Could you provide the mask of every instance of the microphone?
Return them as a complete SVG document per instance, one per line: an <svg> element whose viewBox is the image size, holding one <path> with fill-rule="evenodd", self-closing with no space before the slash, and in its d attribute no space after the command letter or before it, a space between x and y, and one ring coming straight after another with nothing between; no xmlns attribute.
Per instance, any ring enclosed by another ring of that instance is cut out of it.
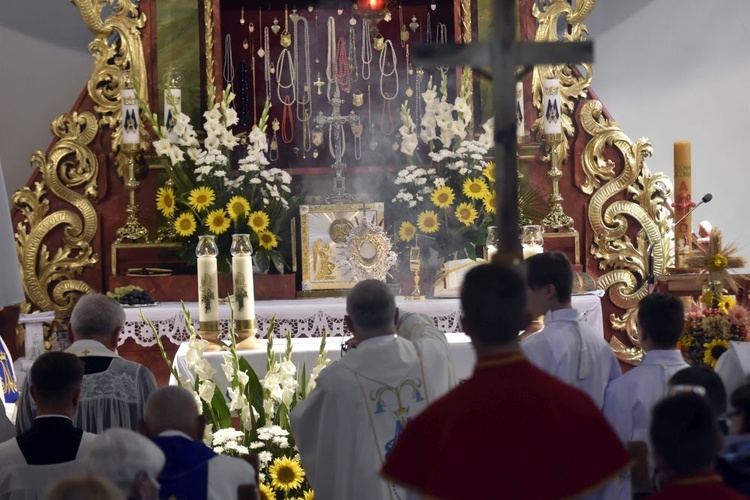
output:
<svg viewBox="0 0 750 500"><path fill-rule="evenodd" d="M658 244L678 225L698 208L703 204L710 202L713 197L711 193L706 193L701 199L701 201L684 214L679 220L670 225L669 229L655 241L649 244L647 248L647 252L649 264L648 284L653 284L655 280L653 258L653 249Z"/></svg>

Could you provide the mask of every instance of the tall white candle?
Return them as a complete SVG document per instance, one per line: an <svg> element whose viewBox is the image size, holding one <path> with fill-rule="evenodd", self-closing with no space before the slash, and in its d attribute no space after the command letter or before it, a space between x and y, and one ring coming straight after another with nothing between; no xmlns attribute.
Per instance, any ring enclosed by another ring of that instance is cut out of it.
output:
<svg viewBox="0 0 750 500"><path fill-rule="evenodd" d="M560 99L560 81L556 78L544 79L542 85L543 89L542 113L544 126L543 129L544 134L562 134L561 106Z"/></svg>
<svg viewBox="0 0 750 500"><path fill-rule="evenodd" d="M215 323L218 331L219 312L218 297L218 285L217 260L215 256L201 256L197 258L198 280L199 314L199 323Z"/></svg>
<svg viewBox="0 0 750 500"><path fill-rule="evenodd" d="M164 89L164 127L166 128L170 142L174 143L178 140L177 135L174 131L174 126L176 118L181 111L181 89L177 88Z"/></svg>
<svg viewBox="0 0 750 500"><path fill-rule="evenodd" d="M236 308L234 317L238 320L255 320L254 288L252 264L252 257L249 255L237 255L232 257L232 264L234 291Z"/></svg>
<svg viewBox="0 0 750 500"><path fill-rule="evenodd" d="M524 106L523 95L523 82L520 81L516 83L516 137L521 138L525 136Z"/></svg>
<svg viewBox="0 0 750 500"><path fill-rule="evenodd" d="M125 87L121 90L121 109L122 131L122 144L140 144L139 119L139 113L138 104L134 89Z"/></svg>

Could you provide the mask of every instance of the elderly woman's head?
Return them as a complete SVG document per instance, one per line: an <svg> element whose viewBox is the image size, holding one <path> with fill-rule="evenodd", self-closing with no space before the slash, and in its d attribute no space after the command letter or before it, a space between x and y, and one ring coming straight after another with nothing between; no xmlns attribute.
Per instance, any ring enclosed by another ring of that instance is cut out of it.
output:
<svg viewBox="0 0 750 500"><path fill-rule="evenodd" d="M158 446L147 438L131 430L116 428L112 428L98 435L92 444L85 459L87 468L91 473L99 475L107 479L116 485L126 497L144 500L156 499L158 495L158 484L155 479L160 475L165 463L165 456Z"/></svg>

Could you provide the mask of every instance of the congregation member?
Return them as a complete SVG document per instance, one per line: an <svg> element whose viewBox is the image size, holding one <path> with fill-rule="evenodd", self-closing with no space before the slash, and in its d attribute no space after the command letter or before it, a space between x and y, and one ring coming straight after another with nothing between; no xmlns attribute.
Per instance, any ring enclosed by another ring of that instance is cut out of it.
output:
<svg viewBox="0 0 750 500"><path fill-rule="evenodd" d="M385 283L375 280L365 280L358 283L347 296L345 323L355 342L341 359L333 362L321 372L310 395L296 406L291 415L292 431L309 481L317 498L329 500L380 500L390 498L404 498L404 490L379 478L379 470L408 422L452 387L456 381L447 339L426 316L415 314L399 314L392 291Z"/></svg>
<svg viewBox="0 0 750 500"><path fill-rule="evenodd" d="M142 365L119 357L116 352L119 336L124 326L125 314L120 304L105 295L90 294L81 296L72 312L70 320L70 333L75 342L65 351L79 357L84 362L84 373L79 407L74 420L75 426L88 432L99 433L111 427L120 427L137 430L138 422L142 419L145 402L157 386L154 377L149 369ZM37 410L29 391L29 384L25 382L19 398L16 428L19 434L31 428Z"/></svg>
<svg viewBox="0 0 750 500"><path fill-rule="evenodd" d="M96 435L74 428L73 421L79 401L83 376L83 365L76 355L60 352L48 352L41 355L33 364L30 371L30 393L36 402L37 413L30 429L20 434L15 438L0 444L0 468L14 464L45 465L68 462L82 459Z"/></svg>
<svg viewBox="0 0 750 500"><path fill-rule="evenodd" d="M183 388L175 386L169 386L158 389L152 394L146 404L144 421L141 427L141 432L152 439L165 455L166 463L158 479L160 486L160 499L176 498L182 500L197 499L213 499L218 500L236 498L239 485L255 484L255 472L252 466L242 459L217 454L202 442L205 428L204 416L199 415L196 402L190 392Z"/></svg>
<svg viewBox="0 0 750 500"><path fill-rule="evenodd" d="M605 390L609 382L620 376L621 372L618 362L611 348L601 335L579 318L577 310L572 307L572 295L574 271L566 256L559 252L545 252L531 257L525 261L527 267L528 309L533 319L544 315L543 329L523 338L520 345L528 360L539 368L588 394L599 408L603 406Z"/></svg>
<svg viewBox="0 0 750 500"><path fill-rule="evenodd" d="M71 476L55 483L45 495L43 500L125 500L126 498L119 490L116 486L106 479L92 475L82 475L80 476Z"/></svg>
<svg viewBox="0 0 750 500"><path fill-rule="evenodd" d="M707 398L716 417L720 424L722 435L726 433L723 427L723 418L727 409L727 397L723 382L721 378L714 370L707 366L691 366L677 372L670 378L668 383L670 396L679 392L691 392L693 388L703 389L695 392L701 393Z"/></svg>
<svg viewBox="0 0 750 500"><path fill-rule="evenodd" d="M730 410L727 414L729 435L725 437L724 447L717 463L717 470L722 476L727 485L750 497L750 384L745 384L734 390L730 397Z"/></svg>
<svg viewBox="0 0 750 500"><path fill-rule="evenodd" d="M715 369L716 373L721 377L728 397L734 390L747 383L750 375L750 342L740 341L730 341L725 352L718 358Z"/></svg>
<svg viewBox="0 0 750 500"><path fill-rule="evenodd" d="M517 269L496 264L473 267L466 275L461 291L462 327L471 340L478 359L473 375L418 415L406 427L385 463L382 473L385 478L409 489L410 498L473 499L505 498L522 499L561 498L586 496L598 498L599 489L630 465L631 458L594 403L586 394L539 369L527 360L518 344L518 333L523 327L526 316L526 286Z"/></svg>
<svg viewBox="0 0 750 500"><path fill-rule="evenodd" d="M692 499L731 500L747 497L725 485L720 475L715 472L714 467L717 456L721 448L721 435L712 409L709 402L706 398L694 393L681 393L664 399L654 406L650 427L650 440L653 446L654 457L659 474L657 478L660 490L650 497L654 500L683 500Z"/></svg>
<svg viewBox="0 0 750 500"><path fill-rule="evenodd" d="M146 437L128 429L118 428L111 428L97 436L84 460L86 468L89 473L102 477L114 484L125 497L131 500L156 500L159 496L159 484L157 480L165 464L165 456L158 446Z"/></svg>

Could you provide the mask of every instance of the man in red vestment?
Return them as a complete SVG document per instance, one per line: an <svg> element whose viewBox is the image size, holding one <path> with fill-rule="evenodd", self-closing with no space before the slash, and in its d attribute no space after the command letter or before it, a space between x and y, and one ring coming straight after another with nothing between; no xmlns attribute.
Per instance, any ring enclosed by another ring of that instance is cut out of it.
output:
<svg viewBox="0 0 750 500"><path fill-rule="evenodd" d="M694 393L681 393L661 400L653 409L650 430L650 435L660 481L665 486L651 496L652 500L726 499L731 500L745 498L745 496L725 485L722 478L714 469L716 459L721 447L721 434L713 411L707 399Z"/></svg>
<svg viewBox="0 0 750 500"><path fill-rule="evenodd" d="M596 492L630 465L632 459L598 409L587 395L533 366L519 350L518 333L522 330L526 308L526 289L523 279L515 269L495 264L476 266L467 273L461 290L462 326L471 339L478 358L472 377L435 402L407 425L380 473L389 480L401 484L422 497L453 499L488 499L492 498L541 499L580 496Z"/></svg>

